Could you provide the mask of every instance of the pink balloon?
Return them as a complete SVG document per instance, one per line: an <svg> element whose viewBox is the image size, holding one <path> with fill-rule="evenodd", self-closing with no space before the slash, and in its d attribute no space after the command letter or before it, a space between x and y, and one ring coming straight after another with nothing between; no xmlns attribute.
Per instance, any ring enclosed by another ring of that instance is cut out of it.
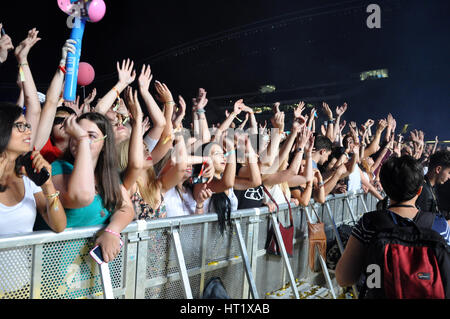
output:
<svg viewBox="0 0 450 319"><path fill-rule="evenodd" d="M77 81L78 85L82 86L86 86L90 85L93 81L95 77L95 72L93 67L88 63L84 62L80 62L79 65L78 77Z"/></svg>
<svg viewBox="0 0 450 319"><path fill-rule="evenodd" d="M102 0L93 0L89 3L88 10L89 20L92 22L97 22L101 20L104 16L105 15L106 7L105 2Z"/></svg>
<svg viewBox="0 0 450 319"><path fill-rule="evenodd" d="M70 0L57 0L57 3L60 9L67 14L70 14L70 10L72 6Z"/></svg>

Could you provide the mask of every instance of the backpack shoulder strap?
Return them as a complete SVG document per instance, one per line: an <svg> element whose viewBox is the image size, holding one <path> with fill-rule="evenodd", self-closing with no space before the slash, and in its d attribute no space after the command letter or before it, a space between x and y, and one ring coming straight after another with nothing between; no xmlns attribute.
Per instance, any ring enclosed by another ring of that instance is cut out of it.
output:
<svg viewBox="0 0 450 319"><path fill-rule="evenodd" d="M374 226L374 228L378 231L395 228L396 226L395 216L391 216L393 214L386 210L377 210L379 211L374 211L367 213L364 217L369 219L370 224Z"/></svg>
<svg viewBox="0 0 450 319"><path fill-rule="evenodd" d="M415 223L419 226L427 229L431 229L434 223L436 216L436 214L432 212L427 212L419 211L415 219L414 218Z"/></svg>

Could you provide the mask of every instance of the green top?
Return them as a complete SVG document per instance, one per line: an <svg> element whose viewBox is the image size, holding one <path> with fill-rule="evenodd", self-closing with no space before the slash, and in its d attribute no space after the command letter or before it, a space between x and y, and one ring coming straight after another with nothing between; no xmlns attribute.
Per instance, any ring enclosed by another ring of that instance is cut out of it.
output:
<svg viewBox="0 0 450 319"><path fill-rule="evenodd" d="M102 199L100 195L96 194L92 203L86 207L74 209L65 208L67 219L67 228L82 227L106 224L112 214L104 207ZM63 174L64 175L70 175L74 169L73 165L68 162L60 160L58 160L52 163L52 175L55 176Z"/></svg>

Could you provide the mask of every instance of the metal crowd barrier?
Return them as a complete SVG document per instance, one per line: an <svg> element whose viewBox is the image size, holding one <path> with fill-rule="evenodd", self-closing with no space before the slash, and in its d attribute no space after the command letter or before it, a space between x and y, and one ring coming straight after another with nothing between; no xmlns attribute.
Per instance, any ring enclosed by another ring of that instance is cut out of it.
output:
<svg viewBox="0 0 450 319"><path fill-rule="evenodd" d="M335 239L336 227L342 224L357 221L362 214L375 208L377 199L368 194L359 193L351 195L330 195L323 205L312 202L307 208L293 208L294 228L294 253L292 258L288 258L282 246L282 257L267 254L265 248L269 221L274 220L275 214L267 212L267 208L241 210L232 213L233 226L222 235L218 231L216 214L211 214L154 220L147 222L132 222L122 233L124 245L118 257L106 267L99 267L88 253L93 246L95 234L102 227L92 227L68 229L59 234L43 231L16 237L0 237L0 299L85 299L89 298L168 299L201 298L206 283L213 277L220 277L230 297L238 299L263 298L267 292L277 290L289 281L293 284L294 277L304 277L308 271L308 249L307 226L304 209L314 222L316 218L310 209L315 209L325 226L327 240ZM287 204L280 206L280 214L287 214Z"/></svg>

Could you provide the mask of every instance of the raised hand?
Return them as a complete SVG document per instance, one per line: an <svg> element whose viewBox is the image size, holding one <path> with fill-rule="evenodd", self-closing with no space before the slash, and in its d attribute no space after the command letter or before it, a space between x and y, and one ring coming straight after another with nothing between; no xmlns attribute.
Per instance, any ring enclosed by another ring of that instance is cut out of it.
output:
<svg viewBox="0 0 450 319"><path fill-rule="evenodd" d="M305 108L305 102L301 101L301 103L300 101L298 105L294 110L294 114L295 118L299 118L302 117L302 113Z"/></svg>
<svg viewBox="0 0 450 319"><path fill-rule="evenodd" d="M369 119L365 122L364 126L367 126L365 127L370 128L372 125L373 127L374 121L375 120Z"/></svg>
<svg viewBox="0 0 450 319"><path fill-rule="evenodd" d="M347 108L347 103L345 103L340 107L336 107L336 114L337 116L341 116L346 112Z"/></svg>
<svg viewBox="0 0 450 319"><path fill-rule="evenodd" d="M245 106L244 102L243 104L243 99L240 99L235 102L233 112L236 114L234 115L239 115L242 111Z"/></svg>
<svg viewBox="0 0 450 319"><path fill-rule="evenodd" d="M8 53L9 51L14 49L11 38L6 34L2 36L0 33L0 63L4 63L7 59ZM2 28L3 26L4 25L0 24L0 31Z"/></svg>
<svg viewBox="0 0 450 319"><path fill-rule="evenodd" d="M186 110L186 106L187 106L185 101L181 95L179 95L178 98L178 104L179 108L177 110L176 115L184 115Z"/></svg>
<svg viewBox="0 0 450 319"><path fill-rule="evenodd" d="M143 114L139 101L138 96L138 92L136 89L133 93L133 89L129 86L126 90L125 94L126 104L132 116L135 121L140 120L141 122L143 118Z"/></svg>
<svg viewBox="0 0 450 319"><path fill-rule="evenodd" d="M139 76L138 81L139 89L143 90L144 91L148 91L149 89L150 84L153 77L153 74L152 76L150 65L143 65L141 72Z"/></svg>
<svg viewBox="0 0 450 319"><path fill-rule="evenodd" d="M377 130L377 131L382 132L387 126L387 121L385 119L381 119L378 121Z"/></svg>
<svg viewBox="0 0 450 319"><path fill-rule="evenodd" d="M122 65L119 65L119 62L117 62L117 68L119 80L122 84L127 85L131 84L135 80L136 76L136 72L133 68L134 66L134 62L129 59L122 61Z"/></svg>
<svg viewBox="0 0 450 319"><path fill-rule="evenodd" d="M142 123L142 130L143 134L149 130L151 126L150 123L150 121L148 117L145 117L145 118Z"/></svg>
<svg viewBox="0 0 450 319"><path fill-rule="evenodd" d="M279 110L280 102L275 102L273 105L272 110L274 114L280 113L280 108Z"/></svg>
<svg viewBox="0 0 450 319"><path fill-rule="evenodd" d="M77 115L78 115L82 114L82 110L80 108L79 104L80 100L80 96L77 96L76 100L74 101L64 101L64 106L71 108L75 111Z"/></svg>
<svg viewBox="0 0 450 319"><path fill-rule="evenodd" d="M80 107L83 114L91 111L90 105L94 100L97 94L97 91L95 87L90 94L85 98L81 107Z"/></svg>
<svg viewBox="0 0 450 319"><path fill-rule="evenodd" d="M77 43L76 40L71 39L67 39L62 49L61 58L59 65L62 67L64 67L66 65L66 61L68 53L69 52L71 52L73 54L77 53L76 52L76 49L75 44Z"/></svg>
<svg viewBox="0 0 450 319"><path fill-rule="evenodd" d="M199 94L197 99L195 99L194 105L194 109L197 110L203 110L206 106L208 102L208 100L206 97L207 92L202 88L199 89Z"/></svg>
<svg viewBox="0 0 450 319"><path fill-rule="evenodd" d="M155 88L158 94L157 98L160 102L164 103L168 103L170 102L174 103L173 97L169 89L166 84L162 83L158 81L155 81Z"/></svg>
<svg viewBox="0 0 450 319"><path fill-rule="evenodd" d="M17 60L20 64L23 63L27 63L27 60L28 54L30 50L37 42L41 40L38 36L39 31L36 30L36 28L34 28L28 32L28 34L27 38L22 41L16 48L15 51L15 55Z"/></svg>
<svg viewBox="0 0 450 319"><path fill-rule="evenodd" d="M67 134L76 139L79 139L83 137L87 137L89 136L86 130L83 129L77 122L77 115L73 114L72 113L65 121L63 126Z"/></svg>
<svg viewBox="0 0 450 319"><path fill-rule="evenodd" d="M333 119L333 114L331 109L327 103L323 102L322 107L323 111L327 116L329 120Z"/></svg>
<svg viewBox="0 0 450 319"><path fill-rule="evenodd" d="M285 116L284 112L278 112L270 119L273 127L276 128L280 129L280 133L284 132L284 124Z"/></svg>

